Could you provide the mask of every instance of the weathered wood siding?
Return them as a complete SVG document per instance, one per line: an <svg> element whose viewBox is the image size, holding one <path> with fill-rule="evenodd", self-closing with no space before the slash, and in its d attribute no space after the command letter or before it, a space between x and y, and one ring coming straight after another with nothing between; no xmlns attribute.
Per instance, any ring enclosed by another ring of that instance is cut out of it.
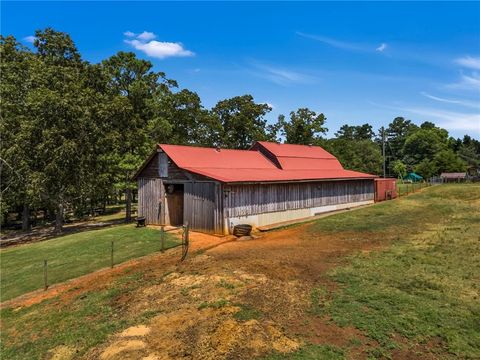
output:
<svg viewBox="0 0 480 360"><path fill-rule="evenodd" d="M164 197L164 189L161 178L138 178L138 216L145 216L147 224L161 224L164 215L162 207L162 201Z"/></svg>
<svg viewBox="0 0 480 360"><path fill-rule="evenodd" d="M161 178L166 180L193 181L191 180L205 181L212 180L208 178L201 175L191 173L179 168L172 160L167 157L165 153L161 152L157 152L143 169L138 176L140 178Z"/></svg>
<svg viewBox="0 0 480 360"><path fill-rule="evenodd" d="M184 221L188 221L189 225L192 230L210 233L223 233L222 193L220 184L215 182L191 182L184 184Z"/></svg>
<svg viewBox="0 0 480 360"><path fill-rule="evenodd" d="M225 200L225 209L230 217L246 216L264 213L340 204L366 201L374 199L374 181L373 180L352 180L297 183L274 184L233 185L224 187L228 194Z"/></svg>

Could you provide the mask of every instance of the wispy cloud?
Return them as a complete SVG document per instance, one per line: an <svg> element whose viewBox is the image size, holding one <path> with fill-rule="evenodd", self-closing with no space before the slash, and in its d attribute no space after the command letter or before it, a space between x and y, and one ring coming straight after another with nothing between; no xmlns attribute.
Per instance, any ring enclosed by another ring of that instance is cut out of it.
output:
<svg viewBox="0 0 480 360"><path fill-rule="evenodd" d="M154 33L146 31L138 34L128 31L123 34L130 39L124 39L124 42L130 45L137 50L144 52L148 56L160 59L163 59L169 57L187 57L194 56L195 53L184 48L183 44L179 42L165 42L153 40L156 36Z"/></svg>
<svg viewBox="0 0 480 360"><path fill-rule="evenodd" d="M409 113L423 116L422 121L435 121L437 125L448 130L467 131L471 131L480 134L480 112L467 112L451 111L435 108L412 106L393 106L380 104L373 102L369 103L373 105L379 107L397 111L403 113Z"/></svg>
<svg viewBox="0 0 480 360"><path fill-rule="evenodd" d="M382 52L386 50L388 46L386 43L382 43L377 47L373 45L362 43L351 42L340 40L333 38L325 36L305 33L297 31L296 34L302 37L320 42L333 47L341 49L350 51L369 52L373 52L375 51Z"/></svg>
<svg viewBox="0 0 480 360"><path fill-rule="evenodd" d="M295 83L310 83L315 79L310 75L293 70L280 67L253 62L252 64L255 69L254 71L249 71L258 76L264 78L276 84L284 86Z"/></svg>
<svg viewBox="0 0 480 360"><path fill-rule="evenodd" d="M421 96L422 95L430 99L440 102L452 104L455 104L467 107L476 108L480 108L480 102L475 102L466 100L450 99L435 96L430 94L426 92L421 92Z"/></svg>
<svg viewBox="0 0 480 360"><path fill-rule="evenodd" d="M376 48L376 51L382 52L386 50L388 46L386 43L382 43L379 47Z"/></svg>
<svg viewBox="0 0 480 360"><path fill-rule="evenodd" d="M448 130L459 130L472 131L480 133L480 113L475 113L455 112L438 109L411 107L403 110L420 115L425 116L438 121L438 125Z"/></svg>
<svg viewBox="0 0 480 360"><path fill-rule="evenodd" d="M463 57L455 59L455 63L456 63L464 67L473 69L478 70L480 70L480 57L476 57L466 56L464 57Z"/></svg>
<svg viewBox="0 0 480 360"><path fill-rule="evenodd" d="M364 50L363 46L359 46L361 45L355 43L338 40L333 38L319 35L315 35L296 31L296 34L302 37L320 42L329 45L333 47L342 49L347 50Z"/></svg>
<svg viewBox="0 0 480 360"><path fill-rule="evenodd" d="M458 82L451 84L449 84L445 87L455 89L472 90L477 91L475 92L480 93L480 74L476 72L472 72L472 73L467 75L462 73Z"/></svg>
<svg viewBox="0 0 480 360"><path fill-rule="evenodd" d="M33 44L36 38L35 36L27 36L23 38L23 40L29 43L32 43Z"/></svg>

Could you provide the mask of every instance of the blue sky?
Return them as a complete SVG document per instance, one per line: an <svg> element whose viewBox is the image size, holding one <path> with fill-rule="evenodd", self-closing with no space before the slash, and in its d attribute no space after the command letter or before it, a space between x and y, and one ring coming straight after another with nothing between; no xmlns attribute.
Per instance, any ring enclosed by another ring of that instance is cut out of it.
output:
<svg viewBox="0 0 480 360"><path fill-rule="evenodd" d="M260 3L212 2L208 3L162 2L1 2L1 34L14 36L28 46L35 29L49 27L70 33L85 60L97 62L120 51L133 51L154 64L156 70L166 72L168 77L177 80L181 86L197 92L206 107L211 107L219 100L247 93L252 94L257 102L272 104L273 110L268 116L269 122L301 106L326 114L330 136L343 124L361 124L368 122L376 128L389 123L395 116L405 116L418 124L428 120L448 129L452 136L460 137L466 134L480 138L480 3L423 2L419 3L370 2L366 3L328 2L312 3L268 2Z"/></svg>

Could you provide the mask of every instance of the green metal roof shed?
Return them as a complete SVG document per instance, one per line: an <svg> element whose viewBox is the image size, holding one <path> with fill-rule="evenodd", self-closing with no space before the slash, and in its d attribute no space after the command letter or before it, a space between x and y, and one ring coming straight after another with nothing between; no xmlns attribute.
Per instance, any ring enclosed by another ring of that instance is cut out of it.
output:
<svg viewBox="0 0 480 360"><path fill-rule="evenodd" d="M423 177L413 172L412 172L408 174L404 177L404 180L409 180L413 182L418 182L424 179L423 178Z"/></svg>

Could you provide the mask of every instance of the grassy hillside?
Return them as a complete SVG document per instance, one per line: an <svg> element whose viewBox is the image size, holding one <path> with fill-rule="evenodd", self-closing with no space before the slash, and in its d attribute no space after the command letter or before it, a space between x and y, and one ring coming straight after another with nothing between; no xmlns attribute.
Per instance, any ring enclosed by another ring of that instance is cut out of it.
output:
<svg viewBox="0 0 480 360"><path fill-rule="evenodd" d="M145 255L160 250L160 236L158 230L146 228L137 228L133 225L123 225L110 228L83 232L64 236L41 242L0 250L1 262L1 300L4 301L44 286L44 279L43 268L44 260L48 260L48 279L49 285L77 277L111 265L111 242L114 241L114 262L118 264L129 259ZM171 236L167 236L166 247L172 247L177 243Z"/></svg>
<svg viewBox="0 0 480 360"><path fill-rule="evenodd" d="M315 305L319 314L330 316L335 323L341 326L352 326L363 331L380 345L376 350L376 355L380 356L394 352L399 345L398 339L407 339L420 350L440 344L448 353L463 358L480 358L480 261L480 185L444 185L429 189L396 202L384 203L360 211L343 214L320 221L312 228L313 232L355 231L358 235L376 233L371 236L394 240L394 244L386 250L370 253L361 253L351 258L350 263L331 272L330 279L339 285L339 291L330 294L324 289L316 289Z"/></svg>
<svg viewBox="0 0 480 360"><path fill-rule="evenodd" d="M40 359L65 350L74 358L99 358L107 346L123 346L121 332L129 326L141 324L152 331L147 337L134 339L143 346L144 354L164 353L166 344L175 344L172 354L191 354L193 358L214 354L211 358L228 358L240 354L247 358L258 356L270 359L338 359L367 358L480 359L480 277L480 185L442 185L428 188L404 198L321 219L312 224L266 234L263 238L249 242L232 242L207 251L178 267L175 261L160 263L166 257L144 262L126 272L99 281L94 288L86 285L38 304L2 310L2 354L9 359ZM287 355L265 340L272 336L286 344L283 333L301 346ZM114 359L134 357L135 352L122 351Z"/></svg>

